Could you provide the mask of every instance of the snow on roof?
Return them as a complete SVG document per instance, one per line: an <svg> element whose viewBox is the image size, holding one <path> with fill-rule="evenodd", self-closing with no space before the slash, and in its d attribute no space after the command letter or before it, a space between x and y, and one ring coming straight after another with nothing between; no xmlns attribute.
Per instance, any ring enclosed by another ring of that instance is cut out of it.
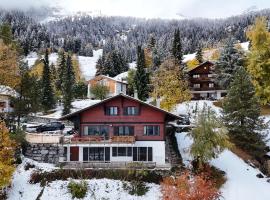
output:
<svg viewBox="0 0 270 200"><path fill-rule="evenodd" d="M2 95L16 97L18 96L18 94L15 90L8 86L0 85L0 95Z"/></svg>
<svg viewBox="0 0 270 200"><path fill-rule="evenodd" d="M153 108L157 110L167 114L167 115L171 116L176 119L177 119L181 118L177 115L160 108L157 107L153 105L140 100L130 96L121 93L117 95L103 100L97 103L84 108L79 110L66 115L61 117L60 120L68 119L70 117L82 112L91 108L95 106L99 105L103 103L111 100L120 96L136 101L142 104Z"/></svg>

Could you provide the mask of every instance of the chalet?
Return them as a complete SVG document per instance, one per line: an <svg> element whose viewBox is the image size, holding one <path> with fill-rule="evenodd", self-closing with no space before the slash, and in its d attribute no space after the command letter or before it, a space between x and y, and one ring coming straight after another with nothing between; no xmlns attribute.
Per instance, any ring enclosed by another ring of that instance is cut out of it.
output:
<svg viewBox="0 0 270 200"><path fill-rule="evenodd" d="M109 88L109 92L108 97L111 97L117 95L121 93L126 94L127 88L127 82L122 80L118 80L118 79L103 75L99 75L88 81L88 95L87 93L88 98L94 98L93 94L91 94L91 87L92 87L97 84L99 84L107 86Z"/></svg>
<svg viewBox="0 0 270 200"><path fill-rule="evenodd" d="M214 81L215 74L214 71L214 63L210 62L211 61L207 61L203 63L188 71L190 88L193 97L192 98L197 100L198 99L219 99L225 96L226 94L226 90L221 89Z"/></svg>
<svg viewBox="0 0 270 200"><path fill-rule="evenodd" d="M12 112L13 110L13 106L11 102L11 97L15 97L17 96L17 92L11 88L7 86L0 85L0 113L5 113Z"/></svg>
<svg viewBox="0 0 270 200"><path fill-rule="evenodd" d="M178 116L154 106L124 94L120 94L104 100L96 104L90 106L86 108L62 117L61 120L66 120L73 121L76 130L78 134L69 140L64 142L65 154L64 158L66 162L86 162L129 163L139 162L142 163L153 163L157 166L165 166L165 143L166 123L180 118Z"/></svg>

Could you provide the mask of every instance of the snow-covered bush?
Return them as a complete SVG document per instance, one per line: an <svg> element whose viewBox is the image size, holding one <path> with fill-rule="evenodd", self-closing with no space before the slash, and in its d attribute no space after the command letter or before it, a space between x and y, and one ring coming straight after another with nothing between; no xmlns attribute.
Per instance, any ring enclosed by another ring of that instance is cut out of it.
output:
<svg viewBox="0 0 270 200"><path fill-rule="evenodd" d="M139 181L134 180L129 183L123 183L123 189L125 190L131 195L143 196L144 195L149 191L149 187L147 186L145 182Z"/></svg>
<svg viewBox="0 0 270 200"><path fill-rule="evenodd" d="M68 185L68 188L72 196L72 198L83 198L85 197L87 192L87 188L88 186L86 181L74 182L76 181L71 180Z"/></svg>

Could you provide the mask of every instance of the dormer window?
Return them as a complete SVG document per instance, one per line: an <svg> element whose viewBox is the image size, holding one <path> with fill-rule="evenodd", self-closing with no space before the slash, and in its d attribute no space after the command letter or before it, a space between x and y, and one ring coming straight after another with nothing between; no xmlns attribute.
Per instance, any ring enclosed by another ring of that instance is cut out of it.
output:
<svg viewBox="0 0 270 200"><path fill-rule="evenodd" d="M124 107L124 115L139 115L139 108L138 107L130 106L128 107Z"/></svg>
<svg viewBox="0 0 270 200"><path fill-rule="evenodd" d="M113 106L111 107L106 107L106 109L105 114L107 115L114 116L118 115L118 107Z"/></svg>

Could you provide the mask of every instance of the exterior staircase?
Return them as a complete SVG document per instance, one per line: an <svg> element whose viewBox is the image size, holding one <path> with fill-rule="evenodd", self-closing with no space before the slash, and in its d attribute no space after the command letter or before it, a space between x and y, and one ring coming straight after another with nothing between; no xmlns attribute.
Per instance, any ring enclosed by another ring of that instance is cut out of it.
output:
<svg viewBox="0 0 270 200"><path fill-rule="evenodd" d="M174 128L169 128L167 129L166 138L166 143L165 150L167 163L168 162L170 163L172 167L181 167L182 165L182 158L177 148L177 143L175 135L175 131Z"/></svg>

